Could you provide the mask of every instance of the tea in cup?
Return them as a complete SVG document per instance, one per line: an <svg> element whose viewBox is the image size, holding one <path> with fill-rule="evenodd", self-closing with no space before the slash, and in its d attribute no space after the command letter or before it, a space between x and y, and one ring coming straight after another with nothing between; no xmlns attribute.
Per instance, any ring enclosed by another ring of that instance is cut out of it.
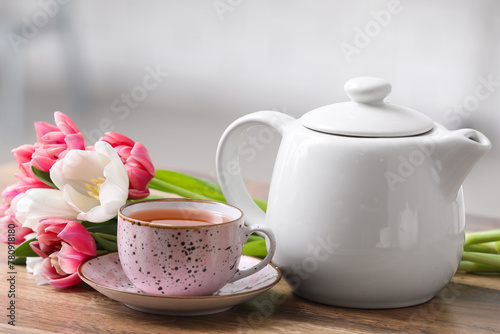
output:
<svg viewBox="0 0 500 334"><path fill-rule="evenodd" d="M181 199L170 199L146 200L129 203L121 208L118 215L118 251L121 264L126 275L133 284L145 293L170 296L200 296L213 294L228 283L248 276L264 268L271 260L276 246L274 235L270 229L260 226L244 227L243 212L235 207L227 204L203 200ZM261 262L250 268L243 270L238 269L243 246L252 232L263 232L269 239L268 255Z"/></svg>

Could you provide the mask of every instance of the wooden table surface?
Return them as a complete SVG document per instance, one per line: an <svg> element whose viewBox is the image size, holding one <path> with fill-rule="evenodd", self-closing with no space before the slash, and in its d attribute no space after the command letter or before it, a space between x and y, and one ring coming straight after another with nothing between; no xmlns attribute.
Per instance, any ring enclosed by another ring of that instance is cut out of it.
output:
<svg viewBox="0 0 500 334"><path fill-rule="evenodd" d="M1 297L0 314L0 333L184 333L197 332L226 333L322 333L326 332L351 333L403 332L408 333L491 333L500 332L500 276L488 275L456 274L450 283L431 301L417 306L397 309L379 310L347 309L319 304L295 296L286 282L282 281L269 291L252 300L219 314L190 317L153 315L135 311L99 293L83 283L75 287L60 289L48 285L37 286L32 275L27 273L24 266L15 266L14 298L8 297L11 286L7 279L11 277L7 262L7 245L0 244L1 269L0 274L0 293ZM467 222L468 230L500 228L500 220L469 216ZM12 166L0 167L0 189L14 181L11 175ZM11 300L15 300L15 328L8 324L9 304ZM265 185L253 183L255 194L264 195L267 191Z"/></svg>

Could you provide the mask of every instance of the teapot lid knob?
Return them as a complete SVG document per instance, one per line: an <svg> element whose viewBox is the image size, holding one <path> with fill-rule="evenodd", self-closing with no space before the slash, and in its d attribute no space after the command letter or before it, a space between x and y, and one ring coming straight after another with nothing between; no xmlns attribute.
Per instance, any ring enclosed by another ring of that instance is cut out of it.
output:
<svg viewBox="0 0 500 334"><path fill-rule="evenodd" d="M350 97L353 102L360 103L378 103L382 102L388 96L391 91L392 87L390 83L384 79L373 77L359 77L347 81L344 87L346 94Z"/></svg>
<svg viewBox="0 0 500 334"><path fill-rule="evenodd" d="M387 80L374 77L360 77L349 80L344 87L346 93L352 101L333 104L314 109L301 117L301 124L309 129L329 134L360 137L398 137L413 136L425 133L434 127L434 122L427 116L409 108L391 103L383 102L393 88Z"/></svg>

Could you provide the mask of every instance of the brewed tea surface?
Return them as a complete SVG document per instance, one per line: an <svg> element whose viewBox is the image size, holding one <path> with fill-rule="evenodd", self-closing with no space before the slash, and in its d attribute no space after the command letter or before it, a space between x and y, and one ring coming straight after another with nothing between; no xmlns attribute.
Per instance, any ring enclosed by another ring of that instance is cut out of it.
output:
<svg viewBox="0 0 500 334"><path fill-rule="evenodd" d="M129 214L130 218L152 223L173 226L190 226L207 225L224 223L230 221L230 218L215 212L201 210L184 208L170 208L168 209L156 209L139 211Z"/></svg>

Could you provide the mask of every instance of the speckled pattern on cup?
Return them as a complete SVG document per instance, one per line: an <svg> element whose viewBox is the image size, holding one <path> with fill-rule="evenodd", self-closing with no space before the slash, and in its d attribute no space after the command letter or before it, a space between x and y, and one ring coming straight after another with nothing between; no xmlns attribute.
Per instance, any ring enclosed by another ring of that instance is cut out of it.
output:
<svg viewBox="0 0 500 334"><path fill-rule="evenodd" d="M120 209L118 227L118 248L121 264L126 275L134 285L147 293L171 296L199 296L208 295L220 289L236 275L243 246L249 235L256 229L244 227L242 211L229 205L215 202L183 199L163 199L141 201L126 205ZM168 226L139 221L128 217L132 212L160 208L191 208L216 212L230 218L229 222L209 225L187 226ZM255 271L261 269L256 266Z"/></svg>

